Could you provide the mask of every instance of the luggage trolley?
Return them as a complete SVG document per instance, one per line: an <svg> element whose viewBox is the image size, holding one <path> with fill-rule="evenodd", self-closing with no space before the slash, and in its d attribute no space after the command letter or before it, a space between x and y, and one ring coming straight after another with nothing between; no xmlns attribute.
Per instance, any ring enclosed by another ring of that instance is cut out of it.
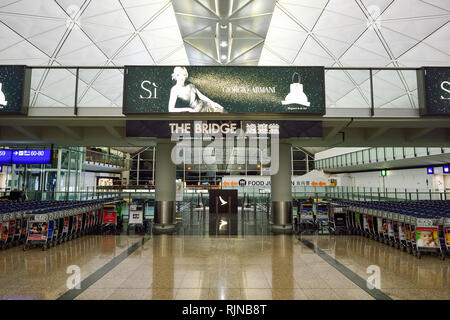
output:
<svg viewBox="0 0 450 320"><path fill-rule="evenodd" d="M319 229L323 230L329 226L329 215L328 217L329 209L329 204L325 202L322 202L317 204L316 209L317 214L316 215L316 223Z"/></svg>
<svg viewBox="0 0 450 320"><path fill-rule="evenodd" d="M144 206L141 204L131 204L129 207L129 218L127 228L127 235L129 235L132 228L134 228L135 233L145 233L143 217L144 219Z"/></svg>
<svg viewBox="0 0 450 320"><path fill-rule="evenodd" d="M450 217L447 213L447 217L444 218L444 238L446 250L447 255L449 255L450 257Z"/></svg>
<svg viewBox="0 0 450 320"><path fill-rule="evenodd" d="M116 233L117 229L117 206L114 204L105 204L103 207L103 213L101 231L102 229L102 233L105 233L109 231L115 233Z"/></svg>
<svg viewBox="0 0 450 320"><path fill-rule="evenodd" d="M371 233L369 223L369 214L370 208L366 206L367 207L362 207L360 211L361 212L362 220L362 233L365 237L369 238L371 235Z"/></svg>
<svg viewBox="0 0 450 320"><path fill-rule="evenodd" d="M413 247L412 236L411 223L412 217L411 213L407 213L404 218L405 231L406 237L406 251L411 254L413 253Z"/></svg>
<svg viewBox="0 0 450 320"><path fill-rule="evenodd" d="M399 229L399 221L401 216L402 215L397 212L392 212L392 217L391 222L392 220L392 226L393 234L394 234L392 246L398 249L400 249L401 243L400 244Z"/></svg>
<svg viewBox="0 0 450 320"><path fill-rule="evenodd" d="M314 230L315 228L315 222L313 210L313 204L311 203L301 203L300 206L300 210L298 213L299 217L298 221L300 222L300 232L307 230Z"/></svg>
<svg viewBox="0 0 450 320"><path fill-rule="evenodd" d="M52 214L47 211L49 210L42 210L39 212L34 212L29 214L27 228L28 232L27 237L23 249L25 251L34 246L40 246L44 252L48 247L48 239L53 237L53 226L54 226Z"/></svg>
<svg viewBox="0 0 450 320"><path fill-rule="evenodd" d="M408 217L408 216L403 214L399 214L398 221L398 227L399 245L399 249L402 251L406 251L408 246L407 242L406 231L406 221Z"/></svg>
<svg viewBox="0 0 450 320"><path fill-rule="evenodd" d="M346 215L347 208L343 205L342 205L335 203L331 203L328 207L329 222L328 227L330 235L331 234L346 234L348 233L347 222L347 213Z"/></svg>
<svg viewBox="0 0 450 320"><path fill-rule="evenodd" d="M389 245L393 247L394 247L395 243L395 239L393 223L393 213L390 211L388 211L387 214L386 225L387 223L387 238L385 242L385 244Z"/></svg>
<svg viewBox="0 0 450 320"><path fill-rule="evenodd" d="M441 258L445 259L445 254L441 247L438 234L439 228L440 219L435 216L420 215L416 221L415 236L416 234L416 249L417 251L416 256L420 259L423 253L431 253L440 254Z"/></svg>
<svg viewBox="0 0 450 320"><path fill-rule="evenodd" d="M1 250L5 250L6 248L10 248L13 246L13 242L15 234L16 224L15 216L15 212L8 211L10 212L3 213L3 220L1 224L1 228L0 245Z"/></svg>

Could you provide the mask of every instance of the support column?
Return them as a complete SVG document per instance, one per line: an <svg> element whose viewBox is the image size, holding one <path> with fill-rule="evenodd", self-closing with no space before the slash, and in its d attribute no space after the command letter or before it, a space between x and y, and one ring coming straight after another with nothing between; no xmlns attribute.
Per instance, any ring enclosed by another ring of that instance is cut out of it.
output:
<svg viewBox="0 0 450 320"><path fill-rule="evenodd" d="M154 233L171 233L175 231L175 211L176 189L176 167L171 158L171 152L174 145L173 143L158 143L156 147L155 189L155 206L154 225L153 229Z"/></svg>
<svg viewBox="0 0 450 320"><path fill-rule="evenodd" d="M291 163L291 144L284 143L280 143L279 148L279 169L277 174L271 176L271 187L272 209L272 222L271 231L274 232L288 233L292 232L292 185L291 178L292 174Z"/></svg>

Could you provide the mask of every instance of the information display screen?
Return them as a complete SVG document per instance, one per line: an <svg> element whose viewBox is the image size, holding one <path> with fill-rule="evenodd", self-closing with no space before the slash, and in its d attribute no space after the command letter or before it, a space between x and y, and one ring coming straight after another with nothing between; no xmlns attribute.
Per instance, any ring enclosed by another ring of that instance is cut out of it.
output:
<svg viewBox="0 0 450 320"><path fill-rule="evenodd" d="M31 73L29 69L27 70L25 66L7 65L2 65L0 68L0 114L26 114L28 109L30 93Z"/></svg>
<svg viewBox="0 0 450 320"><path fill-rule="evenodd" d="M323 115L325 111L325 100L324 67L257 67L179 66L127 66L125 70L123 114L169 113L213 113L217 114L232 113L294 113Z"/></svg>
<svg viewBox="0 0 450 320"><path fill-rule="evenodd" d="M51 150L13 150L12 155L12 163L15 164L49 164L51 161Z"/></svg>
<svg viewBox="0 0 450 320"><path fill-rule="evenodd" d="M426 67L418 70L419 108L421 115L450 115L450 68L444 67Z"/></svg>

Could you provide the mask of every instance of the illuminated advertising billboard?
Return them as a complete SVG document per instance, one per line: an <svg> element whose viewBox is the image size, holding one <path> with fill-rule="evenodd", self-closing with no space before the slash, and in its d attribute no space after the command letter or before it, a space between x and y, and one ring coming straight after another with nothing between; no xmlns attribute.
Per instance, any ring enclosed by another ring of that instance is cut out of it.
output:
<svg viewBox="0 0 450 320"><path fill-rule="evenodd" d="M324 67L233 67L203 66L126 66L125 70L123 114L175 113L214 113L218 114L231 113L294 113L324 115L325 108Z"/></svg>

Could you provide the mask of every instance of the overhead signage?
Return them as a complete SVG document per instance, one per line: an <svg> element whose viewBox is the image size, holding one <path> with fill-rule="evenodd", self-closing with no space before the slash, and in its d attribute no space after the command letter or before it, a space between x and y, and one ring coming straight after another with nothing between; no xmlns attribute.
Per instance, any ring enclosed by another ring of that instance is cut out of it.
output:
<svg viewBox="0 0 450 320"><path fill-rule="evenodd" d="M12 163L15 164L49 164L51 161L51 150L13 150L12 155Z"/></svg>
<svg viewBox="0 0 450 320"><path fill-rule="evenodd" d="M183 66L125 66L123 114L167 113L294 113L324 115L325 111L324 67L253 67Z"/></svg>
<svg viewBox="0 0 450 320"><path fill-rule="evenodd" d="M0 66L0 114L26 114L28 109L30 92L31 76L30 70L27 70L25 66L3 65L5 66Z"/></svg>
<svg viewBox="0 0 450 320"><path fill-rule="evenodd" d="M12 150L0 150L0 164L6 165L7 164L11 164L12 162Z"/></svg>
<svg viewBox="0 0 450 320"><path fill-rule="evenodd" d="M244 188L253 187L257 188L270 189L271 187L271 176L244 177L240 176L224 176L222 179L222 186L224 189L237 188ZM307 178L300 176L292 176L291 181L293 187L333 187L341 185L339 178L318 177L314 178Z"/></svg>
<svg viewBox="0 0 450 320"><path fill-rule="evenodd" d="M218 135L236 134L240 129L244 135L267 135L275 135L281 138L322 138L322 121L297 121L293 120L263 121L185 121L176 120L174 121L164 120L127 120L126 125L126 137L143 137L168 138L178 135L190 136L201 135Z"/></svg>
<svg viewBox="0 0 450 320"><path fill-rule="evenodd" d="M421 115L450 115L450 68L444 67L426 67L418 70L419 111Z"/></svg>

